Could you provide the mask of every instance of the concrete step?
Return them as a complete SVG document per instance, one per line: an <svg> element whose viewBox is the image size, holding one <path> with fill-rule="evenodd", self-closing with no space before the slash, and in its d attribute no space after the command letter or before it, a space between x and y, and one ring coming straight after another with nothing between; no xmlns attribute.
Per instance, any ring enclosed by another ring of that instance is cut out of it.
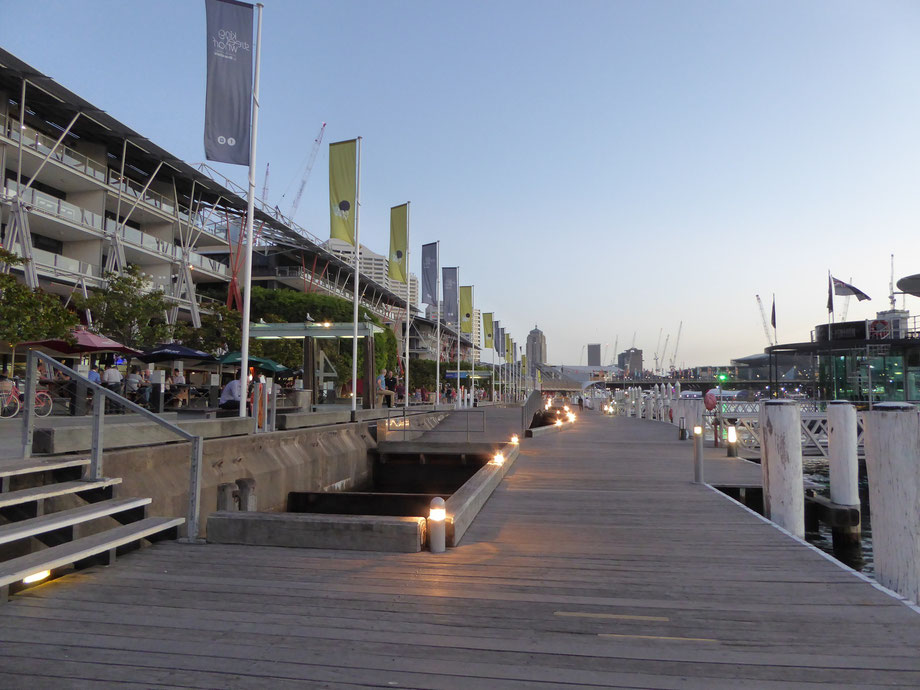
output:
<svg viewBox="0 0 920 690"><path fill-rule="evenodd" d="M144 506L151 503L151 498L122 498L111 499L37 517L7 524L0 527L0 544L11 542L102 517Z"/></svg>
<svg viewBox="0 0 920 690"><path fill-rule="evenodd" d="M184 518L152 517L57 546L32 553L0 564L0 588L20 581L29 575L70 565L81 560L148 537L160 532L180 526L185 522Z"/></svg>
<svg viewBox="0 0 920 690"><path fill-rule="evenodd" d="M71 494L89 490L103 488L122 483L122 478L105 478L97 481L75 481L55 483L32 488L8 492L0 494L0 509L10 506L67 494Z"/></svg>
<svg viewBox="0 0 920 690"><path fill-rule="evenodd" d="M91 461L89 457L59 457L57 458L36 458L5 460L0 460L0 478L72 467L89 465Z"/></svg>

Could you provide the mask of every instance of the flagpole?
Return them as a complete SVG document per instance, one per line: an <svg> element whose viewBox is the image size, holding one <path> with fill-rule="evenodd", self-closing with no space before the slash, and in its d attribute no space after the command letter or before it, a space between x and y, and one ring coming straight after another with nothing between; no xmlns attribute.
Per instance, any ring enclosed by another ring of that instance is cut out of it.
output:
<svg viewBox="0 0 920 690"><path fill-rule="evenodd" d="M406 202L406 255L405 259L406 273L405 277L407 294L406 301L405 362L404 407L408 411L409 403L410 380L409 375L409 349L410 327L410 283L409 274L410 220L409 214L410 210L410 202Z"/></svg>
<svg viewBox="0 0 920 690"><path fill-rule="evenodd" d="M440 273L439 240L436 243L436 299L438 307L436 322L436 378L435 385L436 389L435 402L436 406L440 404L440 369L441 347L441 333L442 303L440 289Z"/></svg>
<svg viewBox="0 0 920 690"><path fill-rule="evenodd" d="M461 326L460 303L460 291L459 266L456 275L456 282L457 286L456 290L457 296L457 338L458 342L457 359L457 409L463 407L460 395L460 382L461 346Z"/></svg>
<svg viewBox="0 0 920 690"><path fill-rule="evenodd" d="M252 118L247 202L246 225L245 231L246 239L246 248L244 265L241 346L240 361L240 394L239 417L247 417L249 340L250 334L252 261L253 249L253 226L255 182L259 104L262 12L263 4L257 2L257 21L255 51L255 66L253 87Z"/></svg>
<svg viewBox="0 0 920 690"><path fill-rule="evenodd" d="M353 312L352 383L351 422L356 421L357 381L358 335L359 293L360 241L359 221L360 199L360 183L361 145L362 137L357 137L357 158L355 204L355 262L353 286ZM369 395L371 391L364 391L365 396Z"/></svg>
<svg viewBox="0 0 920 690"><path fill-rule="evenodd" d="M470 375L469 379L470 407L473 407L474 393L475 354L475 343L473 340L473 324L475 299L474 292L474 286L470 285L470 328L471 330L470 335L471 347L470 351L471 365Z"/></svg>

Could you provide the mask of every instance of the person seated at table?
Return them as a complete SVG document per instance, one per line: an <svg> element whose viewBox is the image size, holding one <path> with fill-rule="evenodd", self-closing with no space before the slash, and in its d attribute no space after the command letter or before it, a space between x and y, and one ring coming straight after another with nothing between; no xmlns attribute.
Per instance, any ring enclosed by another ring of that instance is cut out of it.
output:
<svg viewBox="0 0 920 690"><path fill-rule="evenodd" d="M225 384L220 395L219 407L223 409L239 409L241 397L240 372L238 369L232 379Z"/></svg>
<svg viewBox="0 0 920 690"><path fill-rule="evenodd" d="M87 377L89 381L93 383L100 384L101 382L101 378L98 365L94 364L91 368L89 372Z"/></svg>
<svg viewBox="0 0 920 690"><path fill-rule="evenodd" d="M378 406L382 403L384 398L386 398L389 407L394 407L395 403L395 392L388 389L387 382L387 369L382 369L376 381L377 395L377 402Z"/></svg>
<svg viewBox="0 0 920 690"><path fill-rule="evenodd" d="M186 384L186 380L182 371L178 369L174 369L172 379L172 383L177 386Z"/></svg>
<svg viewBox="0 0 920 690"><path fill-rule="evenodd" d="M106 366L104 371L101 376L101 380L106 387L115 392L120 392L122 386L123 376L119 370L115 367L113 363L108 363Z"/></svg>
<svg viewBox="0 0 920 690"><path fill-rule="evenodd" d="M125 383L127 395L137 400L141 400L145 404L149 403L150 393L150 388L139 372L139 367L135 365L131 367L130 372L127 377Z"/></svg>

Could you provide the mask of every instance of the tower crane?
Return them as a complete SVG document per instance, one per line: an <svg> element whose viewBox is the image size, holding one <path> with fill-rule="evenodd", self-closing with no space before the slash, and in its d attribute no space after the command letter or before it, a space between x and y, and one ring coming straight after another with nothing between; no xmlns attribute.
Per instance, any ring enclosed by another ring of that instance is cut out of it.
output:
<svg viewBox="0 0 920 690"><path fill-rule="evenodd" d="M664 331L662 327L659 332L659 335L654 355L655 367L655 372L657 373L659 368L658 366L662 332Z"/></svg>
<svg viewBox="0 0 920 690"><path fill-rule="evenodd" d="M269 174L270 164L266 162L266 167L261 195L261 199L264 203L268 204L269 178Z"/></svg>
<svg viewBox="0 0 920 690"><path fill-rule="evenodd" d="M670 334L667 334L665 340L664 346L661 353L661 357L662 369L666 359L666 355L670 338Z"/></svg>
<svg viewBox="0 0 920 690"><path fill-rule="evenodd" d="M773 342L772 337L769 330L766 316L764 307L761 298L759 294L756 295L756 297L762 321L762 325L764 330L764 333L768 342L768 346L772 347L775 343Z"/></svg>
<svg viewBox="0 0 920 690"><path fill-rule="evenodd" d="M613 365L614 361L618 354L617 350L618 348L618 334L615 339L614 352L613 356L610 361L610 364Z"/></svg>
<svg viewBox="0 0 920 690"><path fill-rule="evenodd" d="M296 194L292 202L289 217L293 219L299 206L305 187L310 175L320 148L327 123L323 122L319 132L313 142L313 146L308 156L306 165Z"/></svg>
<svg viewBox="0 0 920 690"><path fill-rule="evenodd" d="M682 328L682 320L679 325L678 333L676 339L674 350L674 352L670 361L670 368L673 370L675 367L675 363L677 359Z"/></svg>

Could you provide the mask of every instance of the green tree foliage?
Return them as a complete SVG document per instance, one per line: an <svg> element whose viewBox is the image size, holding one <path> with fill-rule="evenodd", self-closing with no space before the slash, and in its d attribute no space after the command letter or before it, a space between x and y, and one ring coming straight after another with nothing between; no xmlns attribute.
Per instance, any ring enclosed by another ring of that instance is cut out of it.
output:
<svg viewBox="0 0 920 690"><path fill-rule="evenodd" d="M40 289L31 289L11 274L0 274L0 336L0 340L9 344L13 348L23 342L55 338L67 338L73 327L79 323L77 316L64 307L57 296L46 293ZM0 247L0 264L21 265L27 261Z"/></svg>
<svg viewBox="0 0 920 690"><path fill-rule="evenodd" d="M240 312L230 309L223 305L218 305L210 309L210 313L201 313L201 327L196 329L190 323L182 322L176 325L174 333L176 340L189 347L195 348L213 354L227 352L239 351L240 347L241 329L242 318Z"/></svg>
<svg viewBox="0 0 920 690"><path fill-rule="evenodd" d="M165 314L170 305L166 300L163 291L159 289L151 289L149 281L141 275L137 266L130 266L122 274L106 273L104 287L95 291L89 298L76 300L79 309L90 309L93 316L93 331L110 337L130 347L141 348L168 340L172 334L172 327L166 323Z"/></svg>

